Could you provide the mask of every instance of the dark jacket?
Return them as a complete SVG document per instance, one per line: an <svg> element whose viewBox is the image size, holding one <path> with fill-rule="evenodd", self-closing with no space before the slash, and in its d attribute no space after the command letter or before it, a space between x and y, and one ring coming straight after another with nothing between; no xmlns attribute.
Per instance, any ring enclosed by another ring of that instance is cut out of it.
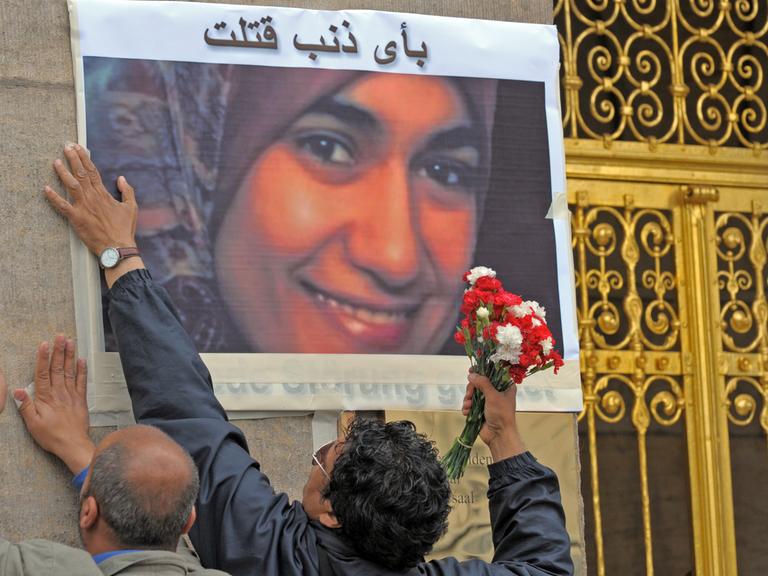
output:
<svg viewBox="0 0 768 576"><path fill-rule="evenodd" d="M285 493L276 494L250 454L243 433L231 423L213 393L210 375L178 318L166 292L152 281L149 272L141 270L127 273L116 282L109 293L109 318L118 342L122 364L137 421L159 427L188 450L199 468L201 489L198 504L198 519L190 534L204 566L215 567L235 575L282 576L314 575L357 576L391 574L388 570L357 556L352 548L330 530L310 521L299 502L290 502ZM422 563L406 573L438 576L495 574L504 575L565 575L573 572L557 477L527 453L491 465L488 494L495 550L493 564L477 560L461 562L451 558Z"/></svg>

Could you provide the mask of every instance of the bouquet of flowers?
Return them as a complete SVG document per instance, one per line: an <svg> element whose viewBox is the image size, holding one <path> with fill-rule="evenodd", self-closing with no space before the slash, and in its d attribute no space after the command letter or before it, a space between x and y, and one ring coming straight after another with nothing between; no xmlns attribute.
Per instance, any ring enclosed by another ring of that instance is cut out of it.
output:
<svg viewBox="0 0 768 576"><path fill-rule="evenodd" d="M525 377L538 371L554 368L555 372L563 365L562 357L554 350L554 339L545 322L545 311L536 301L523 301L520 296L505 291L494 270L481 266L472 269L463 276L469 287L465 291L461 308L462 318L454 335L456 342L463 345L475 372L487 377L496 389L503 392L513 384L520 384ZM475 388L470 409L464 428L442 460L449 479L454 480L462 476L467 465L471 449L483 425L485 400L481 392Z"/></svg>

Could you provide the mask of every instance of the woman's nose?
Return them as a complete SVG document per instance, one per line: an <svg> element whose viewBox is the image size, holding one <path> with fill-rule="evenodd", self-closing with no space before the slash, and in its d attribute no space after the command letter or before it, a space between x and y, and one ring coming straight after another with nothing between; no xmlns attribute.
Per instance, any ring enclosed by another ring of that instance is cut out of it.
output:
<svg viewBox="0 0 768 576"><path fill-rule="evenodd" d="M386 286L393 289L404 288L418 277L422 261L423 245L419 230L415 203L411 193L407 163L391 161L381 164L371 169L358 183L360 187L360 212L350 231L347 248L354 265L365 270Z"/></svg>

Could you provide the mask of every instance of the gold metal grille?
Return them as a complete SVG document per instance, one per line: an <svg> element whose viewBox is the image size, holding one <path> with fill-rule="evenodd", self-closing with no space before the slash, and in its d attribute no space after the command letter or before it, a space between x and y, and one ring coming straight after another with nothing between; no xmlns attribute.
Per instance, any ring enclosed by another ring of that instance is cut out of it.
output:
<svg viewBox="0 0 768 576"><path fill-rule="evenodd" d="M698 144L714 150L722 145L747 147L757 153L768 148L768 81L768 1L759 0L556 0L554 11L561 42L563 119L566 137L601 140L607 148L616 140L643 141L653 151L659 143Z"/></svg>
<svg viewBox="0 0 768 576"><path fill-rule="evenodd" d="M644 566L635 573L653 574L665 561L653 552L662 535L655 532L652 504L664 495L664 486L649 481L660 455L649 448L649 434L666 428L687 447L690 507L690 537L691 554L697 575L737 574L736 528L732 492L731 448L733 431L758 424L768 441L768 214L761 208L768 197L768 164L742 149L740 158L723 150L715 160L707 150L663 145L663 155L648 163L649 152L637 154L638 143L618 142L608 151L599 143L570 140L567 144L568 170L584 400L580 426L587 443L584 475L591 511L594 557L589 559L590 571L601 576L607 574L604 537L613 527L605 524L601 497L614 479L601 468L600 437L609 429L633 431L637 455L628 453L616 465L638 469L641 540L633 544L644 549ZM752 455L751 461L765 456L763 452Z"/></svg>
<svg viewBox="0 0 768 576"><path fill-rule="evenodd" d="M701 576L768 572L768 555L757 560L737 551L738 522L743 522L739 547L749 540L749 526L761 526L763 519L749 516L751 506L738 505L739 519L735 519L732 477L743 487L749 479L731 463L749 461L749 473L768 474L768 461L752 465L766 453L731 456L732 451L768 438L768 226L768 77L768 0L554 0L554 11L561 44L561 87L569 195L571 209L584 401L579 427L585 440L583 478L594 546L589 572L604 576L615 517L606 516L602 498L616 492L613 475L600 465L608 457L598 449L612 435L629 433L637 451L611 457L623 470L638 469L636 486L619 505L625 515L634 507L642 528L631 548L642 548L644 562L636 561L631 573L668 573L669 562L654 551L666 542L656 529L657 503L664 493L653 465L662 457L653 441L661 431L674 436L686 450L689 498L690 529L681 545L691 551L678 565Z"/></svg>
<svg viewBox="0 0 768 576"><path fill-rule="evenodd" d="M598 575L605 574L603 531L597 437L598 421L616 425L628 416L636 434L641 497L646 573L653 574L653 544L648 467L647 432L652 422L665 427L676 425L684 412L686 401L682 383L684 357L681 352L680 334L681 328L677 277L674 273L679 241L675 236L671 211L637 206L633 195L616 193L610 185L595 195L579 188L575 192L572 232L576 275L584 399L584 409L579 418L587 431L596 556L593 560Z"/></svg>
<svg viewBox="0 0 768 576"><path fill-rule="evenodd" d="M768 304L766 300L766 269L768 234L768 215L763 214L762 202L754 201L751 213L733 212L722 212L717 214L715 223L718 269L718 288L720 292L720 315L723 352L722 363L726 378L726 398L729 422L737 426L749 426L757 417L762 429L768 438Z"/></svg>

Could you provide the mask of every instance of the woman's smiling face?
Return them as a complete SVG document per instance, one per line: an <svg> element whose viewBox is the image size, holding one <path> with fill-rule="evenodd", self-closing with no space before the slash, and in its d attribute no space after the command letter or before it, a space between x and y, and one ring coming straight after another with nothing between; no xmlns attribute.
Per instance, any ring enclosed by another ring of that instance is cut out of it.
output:
<svg viewBox="0 0 768 576"><path fill-rule="evenodd" d="M478 188L481 178L482 133L453 83L439 78L388 74L368 74L339 92L312 105L255 160L228 210L216 239L216 270L221 293L233 319L254 349L263 352L350 353L436 353L450 333L455 318L462 273L469 267L476 237Z"/></svg>

